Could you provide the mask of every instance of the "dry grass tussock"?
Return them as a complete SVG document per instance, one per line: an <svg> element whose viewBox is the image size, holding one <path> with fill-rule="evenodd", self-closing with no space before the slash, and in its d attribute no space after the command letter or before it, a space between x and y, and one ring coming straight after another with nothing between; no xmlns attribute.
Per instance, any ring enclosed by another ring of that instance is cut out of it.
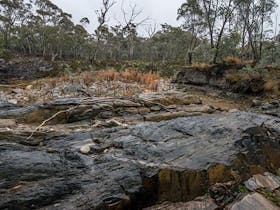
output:
<svg viewBox="0 0 280 210"><path fill-rule="evenodd" d="M266 71L260 72L254 71L252 72L239 72L233 73L226 75L226 78L230 84L241 87L239 88L246 86L253 86L258 89L261 90L268 95L279 96L280 94L280 72L278 71Z"/></svg>
<svg viewBox="0 0 280 210"><path fill-rule="evenodd" d="M271 93L273 94L277 94L277 96L280 92L280 81L278 80L269 80L264 84L264 88L265 92Z"/></svg>
<svg viewBox="0 0 280 210"><path fill-rule="evenodd" d="M36 85L47 84L52 88L54 88L64 83L83 83L88 86L92 85L93 83L105 81L110 82L115 82L119 81L125 83L138 83L145 86L145 88L155 91L157 90L161 78L159 73L151 72L142 72L132 69L127 69L123 72L119 72L113 69L111 70L102 70L94 72L85 71L79 74L70 76L71 75L64 75L60 77L51 78L47 78L36 81Z"/></svg>
<svg viewBox="0 0 280 210"><path fill-rule="evenodd" d="M245 81L258 80L262 79L262 74L258 72L236 72L238 73L234 73L226 75L226 79L232 83L235 83Z"/></svg>
<svg viewBox="0 0 280 210"><path fill-rule="evenodd" d="M131 69L126 69L126 70L122 72L118 72L114 70L104 71L100 71L97 73L97 77L99 81L105 81L103 80L110 81L121 81L127 83L137 83L147 86L145 87L151 90L157 90L161 78L160 77L159 73L149 72L146 73Z"/></svg>
<svg viewBox="0 0 280 210"><path fill-rule="evenodd" d="M190 66L193 68L199 70L208 70L210 67L210 65L206 63L194 63Z"/></svg>
<svg viewBox="0 0 280 210"><path fill-rule="evenodd" d="M224 63L232 64L241 65L242 64L242 60L240 58L233 56L227 56L227 57L223 59Z"/></svg>

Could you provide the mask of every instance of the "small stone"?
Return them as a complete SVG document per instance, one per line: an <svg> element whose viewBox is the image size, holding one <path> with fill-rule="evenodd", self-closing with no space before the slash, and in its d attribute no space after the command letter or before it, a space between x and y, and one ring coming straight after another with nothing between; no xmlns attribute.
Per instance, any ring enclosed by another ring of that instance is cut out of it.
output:
<svg viewBox="0 0 280 210"><path fill-rule="evenodd" d="M32 85L28 85L27 87L26 85L26 90L30 90L34 87Z"/></svg>
<svg viewBox="0 0 280 210"><path fill-rule="evenodd" d="M12 93L17 94L19 94L23 92L23 89L17 88L15 89L14 90L13 88Z"/></svg>
<svg viewBox="0 0 280 210"><path fill-rule="evenodd" d="M91 150L91 146L95 145L93 144L88 144L86 145L85 145L81 147L80 148L80 152L83 154L89 154Z"/></svg>
<svg viewBox="0 0 280 210"><path fill-rule="evenodd" d="M161 111L161 107L159 106L155 106L150 108L152 112L153 111Z"/></svg>
<svg viewBox="0 0 280 210"><path fill-rule="evenodd" d="M19 102L15 99L10 99L6 101L10 103L13 104L17 104Z"/></svg>
<svg viewBox="0 0 280 210"><path fill-rule="evenodd" d="M252 105L253 107L260 106L261 106L262 102L259 100L256 99L252 101Z"/></svg>

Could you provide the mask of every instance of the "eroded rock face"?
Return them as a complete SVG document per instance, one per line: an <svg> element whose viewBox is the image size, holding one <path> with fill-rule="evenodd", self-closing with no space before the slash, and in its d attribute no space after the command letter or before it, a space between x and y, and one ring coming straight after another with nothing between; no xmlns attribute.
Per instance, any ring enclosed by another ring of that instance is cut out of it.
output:
<svg viewBox="0 0 280 210"><path fill-rule="evenodd" d="M246 80L242 74L243 70L242 72L243 65L222 64L212 65L205 68L186 67L177 73L175 81L179 86L191 85L200 86L205 86L219 89L229 91L236 93L240 93L252 95L259 95L266 91L264 89L265 79L261 77L258 77L247 79ZM240 74L240 75L236 77L236 74Z"/></svg>
<svg viewBox="0 0 280 210"><path fill-rule="evenodd" d="M25 79L33 79L42 77L47 76L49 72L53 69L52 63L46 61L33 59L35 60L19 61L20 62L15 61L8 63L4 62L0 64L0 83L8 83L14 80Z"/></svg>
<svg viewBox="0 0 280 210"><path fill-rule="evenodd" d="M255 172L256 167L266 170L275 171L280 167L279 143L280 125L278 119L264 115L242 112L234 112L234 113L206 115L186 118L179 118L174 120L156 123L141 123L135 126L119 127L94 131L63 133L51 133L38 135L29 140L40 142L34 146L26 146L26 140L19 134L0 133L0 209L133 209L139 209L150 206L160 201L186 202L205 194L209 186L216 183L235 179L236 175L244 181L250 178Z"/></svg>
<svg viewBox="0 0 280 210"><path fill-rule="evenodd" d="M197 69L192 67L188 67L184 69L183 69L177 74L175 82L181 84L203 85L207 85L215 87L223 88L228 87L228 85L226 79L226 75L235 72L239 69L242 69L242 66L230 65L218 64L220 65L216 65L210 66L205 69Z"/></svg>
<svg viewBox="0 0 280 210"><path fill-rule="evenodd" d="M25 107L17 106L0 105L0 118L16 118L20 122L28 123L29 124L40 123L56 114L56 113L61 112L56 116L48 124L63 124L77 122L87 120L107 120L116 117L121 117L128 122L135 121L158 121L174 119L174 118L205 114L209 114L217 111L212 107L201 104L201 100L198 97L186 94L174 92L167 93L163 94L153 94L143 95L138 98L70 98L57 100L48 104L34 105Z"/></svg>

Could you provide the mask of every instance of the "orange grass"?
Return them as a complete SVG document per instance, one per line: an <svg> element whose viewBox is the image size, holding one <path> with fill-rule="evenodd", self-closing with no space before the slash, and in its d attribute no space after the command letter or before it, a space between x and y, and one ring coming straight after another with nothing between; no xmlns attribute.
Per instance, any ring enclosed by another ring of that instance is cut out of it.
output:
<svg viewBox="0 0 280 210"><path fill-rule="evenodd" d="M264 85L264 87L265 91L271 93L278 94L280 89L280 81L278 80L268 80Z"/></svg>
<svg viewBox="0 0 280 210"><path fill-rule="evenodd" d="M242 60L240 58L233 56L228 56L222 60L226 63L233 64L241 65L242 64Z"/></svg>
<svg viewBox="0 0 280 210"><path fill-rule="evenodd" d="M148 88L152 90L157 90L160 81L160 77L159 73L149 72L146 73L131 69L126 69L126 70L120 73L115 70L99 71L97 75L97 78L101 81L105 80L110 81L121 81L126 83L130 83L134 82L139 83L144 85Z"/></svg>
<svg viewBox="0 0 280 210"><path fill-rule="evenodd" d="M193 63L191 66L192 68L200 70L205 70L209 69L210 65L206 63Z"/></svg>
<svg viewBox="0 0 280 210"><path fill-rule="evenodd" d="M161 78L159 73L147 72L147 73L132 69L127 69L122 72L119 72L113 69L111 70L102 70L94 72L85 71L76 75L68 76L70 75L64 75L60 77L46 78L36 81L36 85L41 85L45 84L50 86L50 88L54 88L60 85L60 84L69 82L73 84L75 83L79 83L83 81L85 85L89 86L93 83L103 81L116 82L118 81L126 83L138 83L142 85L151 90L157 90Z"/></svg>

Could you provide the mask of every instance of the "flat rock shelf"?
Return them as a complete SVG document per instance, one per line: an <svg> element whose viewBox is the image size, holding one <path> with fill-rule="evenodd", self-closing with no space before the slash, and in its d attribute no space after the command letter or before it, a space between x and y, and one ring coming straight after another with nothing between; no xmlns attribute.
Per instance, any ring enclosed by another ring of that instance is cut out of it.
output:
<svg viewBox="0 0 280 210"><path fill-rule="evenodd" d="M90 209L142 209L165 201L172 202L187 202L206 194L210 186L232 180L246 181L253 175L266 170L276 174L280 166L280 146L279 142L280 128L279 118L250 112L232 111L234 112L189 117L160 122L146 122L130 126L120 126L107 129L65 132L49 132L34 136L29 140L25 140L28 134L1 130L0 135L0 209L47 209L51 210ZM26 143L29 141L39 142L36 146Z"/></svg>

